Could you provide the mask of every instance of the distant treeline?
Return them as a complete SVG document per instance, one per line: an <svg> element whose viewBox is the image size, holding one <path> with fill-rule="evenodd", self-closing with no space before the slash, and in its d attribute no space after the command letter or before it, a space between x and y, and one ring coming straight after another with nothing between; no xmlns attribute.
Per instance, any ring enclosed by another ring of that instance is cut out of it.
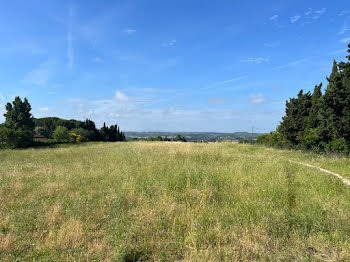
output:
<svg viewBox="0 0 350 262"><path fill-rule="evenodd" d="M286 103L286 113L276 131L269 134L265 134L258 137L258 143L273 146L312 150L320 152L339 152L348 154L350 147L350 61L338 63L334 60L332 71L329 77L327 78L328 84L322 95L322 84L316 85L312 94L310 92L304 93L302 89L298 94L296 98L290 98ZM347 59L350 60L350 43L349 46Z"/></svg>
<svg viewBox="0 0 350 262"><path fill-rule="evenodd" d="M174 138L168 138L167 136L165 137L160 136L154 137L150 137L134 138L131 140L136 141L168 141L187 142L186 138L185 137L180 135L176 135Z"/></svg>
<svg viewBox="0 0 350 262"><path fill-rule="evenodd" d="M124 133L120 131L119 127L115 125L108 127L104 124L101 129L97 129L95 124L92 120L88 119L84 121L62 119L55 117L51 117L35 119L30 112L32 107L26 98L22 101L18 96L12 103L6 103L5 123L0 125L0 147L21 148L37 145L41 143L55 143L95 141L108 141L113 142L126 140Z"/></svg>
<svg viewBox="0 0 350 262"><path fill-rule="evenodd" d="M136 132L126 131L125 133L127 140L133 140L137 139L140 140L159 139L159 137L166 140L167 139L173 140L177 135L179 135L185 138L187 142L204 142L209 141L207 142L223 141L246 140L256 140L259 134L255 133L241 132L229 133L207 132L149 132Z"/></svg>
<svg viewBox="0 0 350 262"><path fill-rule="evenodd" d="M88 119L84 121L74 120L75 119L69 120L62 119L55 117L46 117L48 118L33 119L35 126L35 134L42 136L46 138L51 139L61 140L63 139L57 136L57 132L62 133L62 130L69 134L62 140L69 140L70 140L69 133L78 136L80 136L83 141L108 141L112 142L119 141L125 141L125 134L121 131L117 125L113 125L109 127L107 127L104 122L104 125L101 129L97 129L95 124L92 120ZM66 142L64 141L58 141L61 142Z"/></svg>

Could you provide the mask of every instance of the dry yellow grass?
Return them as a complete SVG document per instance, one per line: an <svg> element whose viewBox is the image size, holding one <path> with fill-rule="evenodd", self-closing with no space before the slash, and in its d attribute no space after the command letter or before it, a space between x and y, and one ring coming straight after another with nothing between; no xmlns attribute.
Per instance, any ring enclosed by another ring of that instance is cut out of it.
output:
<svg viewBox="0 0 350 262"><path fill-rule="evenodd" d="M225 143L210 144L143 142L126 143L92 143L52 149L5 150L0 152L0 261L11 261L15 260L66 261L78 260L87 261L304 261L347 261L350 256L350 189L333 177L322 174L316 170L290 163L288 159L323 165L340 163L343 171L350 171L350 161L346 159L330 160L326 157L254 146Z"/></svg>

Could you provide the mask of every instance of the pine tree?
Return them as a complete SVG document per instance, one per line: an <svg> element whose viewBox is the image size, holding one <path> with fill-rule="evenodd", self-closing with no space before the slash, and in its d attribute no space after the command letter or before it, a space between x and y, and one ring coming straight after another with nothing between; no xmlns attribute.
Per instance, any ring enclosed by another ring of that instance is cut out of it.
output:
<svg viewBox="0 0 350 262"><path fill-rule="evenodd" d="M12 148L24 147L28 147L32 143L34 132L34 124L32 114L30 113L31 107L26 97L23 102L17 95L12 103L7 103L6 107L5 120L4 126L5 127L1 128L0 135L5 142Z"/></svg>

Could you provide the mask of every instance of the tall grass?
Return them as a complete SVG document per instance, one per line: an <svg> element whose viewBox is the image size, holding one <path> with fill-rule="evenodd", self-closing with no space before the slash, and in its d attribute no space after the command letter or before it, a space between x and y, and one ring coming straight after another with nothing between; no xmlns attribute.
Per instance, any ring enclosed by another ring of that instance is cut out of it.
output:
<svg viewBox="0 0 350 262"><path fill-rule="evenodd" d="M255 146L226 143L212 144L140 142L126 143L93 143L86 145L74 145L51 149L32 149L0 152L0 261L18 260L23 261L39 260L50 261L94 260L117 261L235 261L307 260L347 261L350 256L350 188L344 185L334 177L325 175L316 170L290 163L287 159L296 159L304 161L313 161L310 155ZM328 159L316 159L320 165Z"/></svg>

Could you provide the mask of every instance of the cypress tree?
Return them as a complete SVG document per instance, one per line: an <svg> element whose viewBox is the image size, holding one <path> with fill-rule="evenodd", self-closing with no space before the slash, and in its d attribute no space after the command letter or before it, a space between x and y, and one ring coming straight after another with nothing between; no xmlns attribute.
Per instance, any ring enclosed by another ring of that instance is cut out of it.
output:
<svg viewBox="0 0 350 262"><path fill-rule="evenodd" d="M290 98L290 100L286 102L286 115L282 118L282 122L278 128L278 131L282 134L285 139L295 145L301 142L302 138L303 138L304 132L307 126L308 120L311 104L311 96L310 92L303 94L303 90L300 90L299 94L298 94L297 98Z"/></svg>
<svg viewBox="0 0 350 262"><path fill-rule="evenodd" d="M307 128L315 128L318 126L319 122L319 118L320 104L320 100L322 96L321 87L322 89L322 82L320 85L316 85L313 92L311 100L311 106L309 115L308 119Z"/></svg>
<svg viewBox="0 0 350 262"><path fill-rule="evenodd" d="M342 134L348 145L350 145L350 63L346 61L346 63L342 62L339 67L342 72L342 76L343 96L343 109L341 117L341 122L340 124L342 128L341 127ZM347 46L349 47L348 51L349 55L347 57L349 61L350 59L350 44Z"/></svg>
<svg viewBox="0 0 350 262"><path fill-rule="evenodd" d="M338 70L338 64L334 59L333 64L332 72L327 79L328 85L323 96L321 100L320 111L319 118L320 116L319 131L322 141L328 142L334 139L342 137L342 129L341 120L343 113L345 98L344 90L342 82L342 72Z"/></svg>

